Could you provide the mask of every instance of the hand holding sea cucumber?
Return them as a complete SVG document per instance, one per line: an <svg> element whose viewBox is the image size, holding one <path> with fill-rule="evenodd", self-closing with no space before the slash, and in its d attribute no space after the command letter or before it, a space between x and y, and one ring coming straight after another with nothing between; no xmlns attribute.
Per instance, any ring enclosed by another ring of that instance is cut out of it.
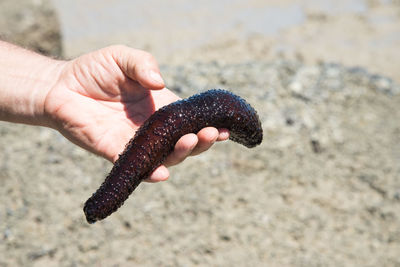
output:
<svg viewBox="0 0 400 267"><path fill-rule="evenodd" d="M164 87L164 83L155 60L149 53L123 46L112 46L82 56L73 60L60 63L61 67L60 75L56 83L49 91L46 98L44 109L48 116L51 127L55 128L75 144L115 162L129 140L144 121L158 108L180 99L176 95ZM228 139L230 133L226 130L207 127L195 135L191 134L183 136L177 143L174 151L168 158L165 163L155 170L147 181L154 182L165 180L169 175L167 167L177 164L184 160L188 155L201 153L206 150L216 141Z"/></svg>
<svg viewBox="0 0 400 267"><path fill-rule="evenodd" d="M261 124L254 109L238 96L224 90L215 90L183 100L165 88L156 62L152 56L146 52L122 46L112 46L90 53L69 61L55 60L4 42L0 41L0 57L3 63L0 67L0 120L44 126L56 129L72 142L106 158L115 163L114 167L99 190L87 201L84 208L87 220L91 223L106 217L116 210L128 197L138 184L144 180L155 182L167 179L169 175L166 166L178 164L191 154L196 155L206 150L216 141L230 139L250 147L260 144L262 137ZM120 155L129 140L124 152Z"/></svg>

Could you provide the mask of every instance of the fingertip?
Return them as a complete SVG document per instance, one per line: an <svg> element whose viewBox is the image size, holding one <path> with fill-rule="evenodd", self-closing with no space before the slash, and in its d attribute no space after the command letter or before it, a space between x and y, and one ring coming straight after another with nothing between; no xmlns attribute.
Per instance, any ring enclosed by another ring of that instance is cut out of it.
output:
<svg viewBox="0 0 400 267"><path fill-rule="evenodd" d="M164 80L162 79L157 61L151 54L145 51L140 50L121 45L117 45L115 46L111 46L110 49L114 59L117 63L121 69L128 77L137 82L145 88L154 90L158 90L164 88L165 86Z"/></svg>
<svg viewBox="0 0 400 267"><path fill-rule="evenodd" d="M144 181L154 183L158 182L165 181L169 178L169 172L167 168L163 165L159 165L161 166L157 167L149 177L149 178Z"/></svg>
<svg viewBox="0 0 400 267"><path fill-rule="evenodd" d="M147 78L148 88L151 89L159 90L164 88L165 87L165 83L161 75L158 71L153 70L149 70L147 74L148 77Z"/></svg>
<svg viewBox="0 0 400 267"><path fill-rule="evenodd" d="M172 153L168 156L164 162L165 166L172 166L177 164L181 162L192 153L192 152L195 148L199 140L198 139L197 135L192 133L190 133L183 136L178 140Z"/></svg>
<svg viewBox="0 0 400 267"><path fill-rule="evenodd" d="M218 129L219 134L217 140L218 141L224 141L229 139L230 135L230 133L228 129L222 128L220 129Z"/></svg>
<svg viewBox="0 0 400 267"><path fill-rule="evenodd" d="M215 143L217 140L219 136L219 130L214 127L206 127L199 131L197 135L198 135L199 139L200 142Z"/></svg>
<svg viewBox="0 0 400 267"><path fill-rule="evenodd" d="M185 152L193 150L194 148L197 144L199 140L197 135L193 133L189 133L181 137L176 144L175 149L178 150L185 151Z"/></svg>
<svg viewBox="0 0 400 267"><path fill-rule="evenodd" d="M120 155L116 155L114 156L109 156L111 157L106 156L106 160L107 159L113 163L114 165L117 160L118 160L119 156Z"/></svg>
<svg viewBox="0 0 400 267"><path fill-rule="evenodd" d="M140 72L136 75L136 79L142 87L152 90L160 90L164 88L165 88L165 83L158 70L150 69L146 70L144 70Z"/></svg>

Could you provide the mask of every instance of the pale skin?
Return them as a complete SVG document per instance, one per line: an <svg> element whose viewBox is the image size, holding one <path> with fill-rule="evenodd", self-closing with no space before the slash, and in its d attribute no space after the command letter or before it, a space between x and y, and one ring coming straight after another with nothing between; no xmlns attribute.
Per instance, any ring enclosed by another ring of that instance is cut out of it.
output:
<svg viewBox="0 0 400 267"><path fill-rule="evenodd" d="M57 130L72 142L111 161L115 162L129 140L144 121L159 108L180 99L177 95L166 88L156 61L153 56L146 52L120 45L107 47L68 61L57 60L46 57L4 42L0 41L0 120L49 127ZM197 155L207 150L217 141L227 140L229 136L229 130L207 127L196 133L184 135L177 143L173 152L167 157L166 161L153 172L147 180L149 182L158 182L168 179L169 175L168 167L178 164L189 156Z"/></svg>

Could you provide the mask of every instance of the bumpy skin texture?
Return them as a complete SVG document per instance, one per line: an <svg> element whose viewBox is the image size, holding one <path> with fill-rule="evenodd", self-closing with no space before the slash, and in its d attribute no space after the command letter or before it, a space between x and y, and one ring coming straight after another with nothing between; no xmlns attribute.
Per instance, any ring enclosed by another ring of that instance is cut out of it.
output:
<svg viewBox="0 0 400 267"><path fill-rule="evenodd" d="M211 126L218 128L227 128L230 132L230 139L247 147L251 148L261 143L263 136L261 123L256 112L245 100L230 92L223 90L214 89L170 104L159 109L143 124L130 141L101 186L85 203L84 212L89 223L93 223L107 217L118 209L144 178L145 180L165 159L173 150L176 143L181 136L190 133L196 133L204 127Z"/></svg>

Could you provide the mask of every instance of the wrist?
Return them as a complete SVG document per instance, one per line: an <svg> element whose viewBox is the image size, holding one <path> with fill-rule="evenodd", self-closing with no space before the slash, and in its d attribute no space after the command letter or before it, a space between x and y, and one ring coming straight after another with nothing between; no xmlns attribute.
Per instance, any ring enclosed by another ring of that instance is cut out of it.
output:
<svg viewBox="0 0 400 267"><path fill-rule="evenodd" d="M50 61L43 65L42 68L36 77L38 77L33 87L31 98L31 112L28 113L28 117L32 119L35 122L30 124L40 125L41 126L52 127L52 121L51 114L48 114L45 109L46 100L49 93L56 85L60 77L66 63L65 61L50 59L48 60Z"/></svg>
<svg viewBox="0 0 400 267"><path fill-rule="evenodd" d="M47 121L44 111L44 103L46 96L58 79L62 68L63 62L46 57L18 47L10 44L6 43L0 41L0 78L0 120L37 125L46 125Z"/></svg>

